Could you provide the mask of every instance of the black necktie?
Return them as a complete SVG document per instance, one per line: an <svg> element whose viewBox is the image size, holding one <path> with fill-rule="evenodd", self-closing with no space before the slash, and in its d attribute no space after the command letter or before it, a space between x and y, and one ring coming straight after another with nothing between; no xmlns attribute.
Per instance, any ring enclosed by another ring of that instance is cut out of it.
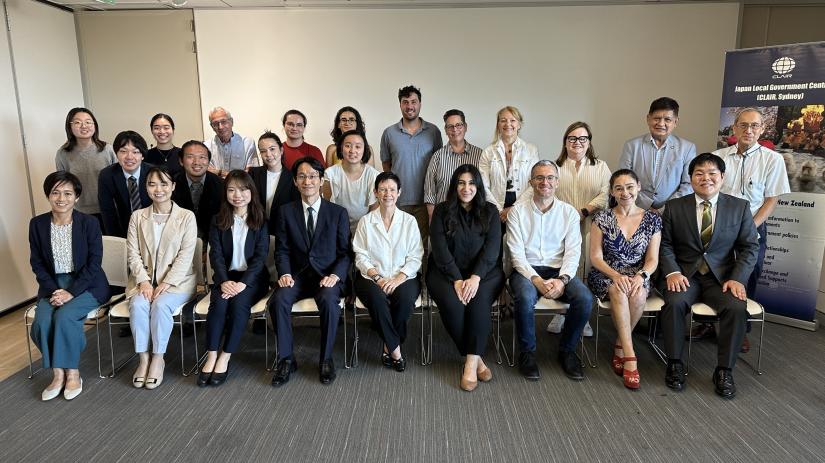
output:
<svg viewBox="0 0 825 463"><path fill-rule="evenodd" d="M307 232L309 239L311 243L313 238L314 232L314 220L313 213L314 211L312 207L308 207L307 210L308 215L307 224Z"/></svg>
<svg viewBox="0 0 825 463"><path fill-rule="evenodd" d="M194 211L197 212L199 207L199 204L201 197L203 189L203 184L200 182L192 182L191 187L190 185L191 197Z"/></svg>
<svg viewBox="0 0 825 463"><path fill-rule="evenodd" d="M131 211L134 211L140 209L141 205L138 188L137 186L137 182L134 176L129 176L127 183L130 201Z"/></svg>

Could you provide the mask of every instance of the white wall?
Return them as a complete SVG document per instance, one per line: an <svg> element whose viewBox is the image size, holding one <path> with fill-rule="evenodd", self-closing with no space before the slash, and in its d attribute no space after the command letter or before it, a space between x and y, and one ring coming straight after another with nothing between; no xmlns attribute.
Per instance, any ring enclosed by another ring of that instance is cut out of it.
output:
<svg viewBox="0 0 825 463"><path fill-rule="evenodd" d="M739 5L735 4L627 5L623 6L359 10L195 10L202 108L224 106L234 113L236 131L255 138L267 127L282 133L280 117L288 108L297 107L308 115L307 141L322 148L331 142L329 134L336 109L344 105L355 105L366 119L369 142L377 147L383 128L400 118L396 95L399 88L411 82L423 90L422 116L442 127L441 114L454 106L465 111L469 123L468 140L483 147L491 141L497 109L509 104L519 107L526 117L522 137L538 145L542 156L555 159L561 146L562 131L570 122L582 119L592 124L597 153L615 168L623 141L647 131L644 118L651 100L664 94L676 98L682 105L679 133L706 150L713 149L718 118L725 50L735 48ZM213 133L204 118L204 134Z"/></svg>

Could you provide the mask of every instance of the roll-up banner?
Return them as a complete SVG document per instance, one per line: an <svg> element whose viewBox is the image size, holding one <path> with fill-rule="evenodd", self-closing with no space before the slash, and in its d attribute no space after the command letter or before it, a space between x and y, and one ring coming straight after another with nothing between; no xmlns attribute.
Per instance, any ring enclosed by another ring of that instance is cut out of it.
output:
<svg viewBox="0 0 825 463"><path fill-rule="evenodd" d="M778 205L767 222L768 238L763 270L754 299L763 304L770 320L812 330L816 329L815 312L825 240L825 124L825 42L810 43L727 51L717 145L720 149L732 143L734 118L737 111L744 107L757 107L763 112L765 127L760 143L780 153L784 158L792 193L781 196Z"/></svg>

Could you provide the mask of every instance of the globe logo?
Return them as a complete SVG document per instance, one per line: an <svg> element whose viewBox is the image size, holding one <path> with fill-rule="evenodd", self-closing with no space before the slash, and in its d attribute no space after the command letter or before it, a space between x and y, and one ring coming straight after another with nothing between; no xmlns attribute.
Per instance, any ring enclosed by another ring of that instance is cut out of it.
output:
<svg viewBox="0 0 825 463"><path fill-rule="evenodd" d="M773 62L772 66L772 70L777 74L786 74L792 71L795 67L795 59L788 57L781 57Z"/></svg>

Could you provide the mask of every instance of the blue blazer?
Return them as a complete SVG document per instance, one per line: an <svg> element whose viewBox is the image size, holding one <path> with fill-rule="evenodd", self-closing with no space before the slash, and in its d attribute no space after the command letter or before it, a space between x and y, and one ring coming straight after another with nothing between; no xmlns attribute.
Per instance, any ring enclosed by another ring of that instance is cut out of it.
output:
<svg viewBox="0 0 825 463"><path fill-rule="evenodd" d="M248 229L244 247L244 253L247 264L247 269L240 281L251 288L267 288L269 279L269 273L266 266L269 244L269 237L266 223L258 230ZM213 282L216 287L229 279L228 270L233 258L233 237L231 228L224 230L218 228L214 219L210 228L209 241L209 258L214 273Z"/></svg>
<svg viewBox="0 0 825 463"><path fill-rule="evenodd" d="M75 210L72 215L72 252L75 279L71 286L65 289L74 296L78 296L88 290L100 304L109 300L110 292L107 278L101 266L103 251L101 234L98 220L94 217ZM39 285L38 298L49 298L54 291L59 289L55 277L54 259L51 242L51 212L32 217L29 226L30 263Z"/></svg>
<svg viewBox="0 0 825 463"><path fill-rule="evenodd" d="M712 274L720 284L728 280L735 280L746 285L757 259L758 249L757 233L748 201L719 192L716 212L711 239L706 250L702 244L699 228L695 195L692 194L668 201L662 216L663 224L659 265L663 276L679 271L689 279L698 269L704 257Z"/></svg>
<svg viewBox="0 0 825 463"><path fill-rule="evenodd" d="M294 279L304 272L309 271L320 277L335 274L343 283L346 279L350 264L350 237L348 215L345 208L322 199L317 216L314 235L311 244L308 237L301 199L282 206L279 213L280 218L276 232L275 264L279 275L291 274Z"/></svg>
<svg viewBox="0 0 825 463"><path fill-rule="evenodd" d="M132 213L127 183L121 164L116 163L101 170L98 179L98 197L103 223L103 234L110 236L126 237L130 218ZM137 183L140 198L141 208L149 206L151 202L146 189L146 176L152 165L141 162L140 173Z"/></svg>

